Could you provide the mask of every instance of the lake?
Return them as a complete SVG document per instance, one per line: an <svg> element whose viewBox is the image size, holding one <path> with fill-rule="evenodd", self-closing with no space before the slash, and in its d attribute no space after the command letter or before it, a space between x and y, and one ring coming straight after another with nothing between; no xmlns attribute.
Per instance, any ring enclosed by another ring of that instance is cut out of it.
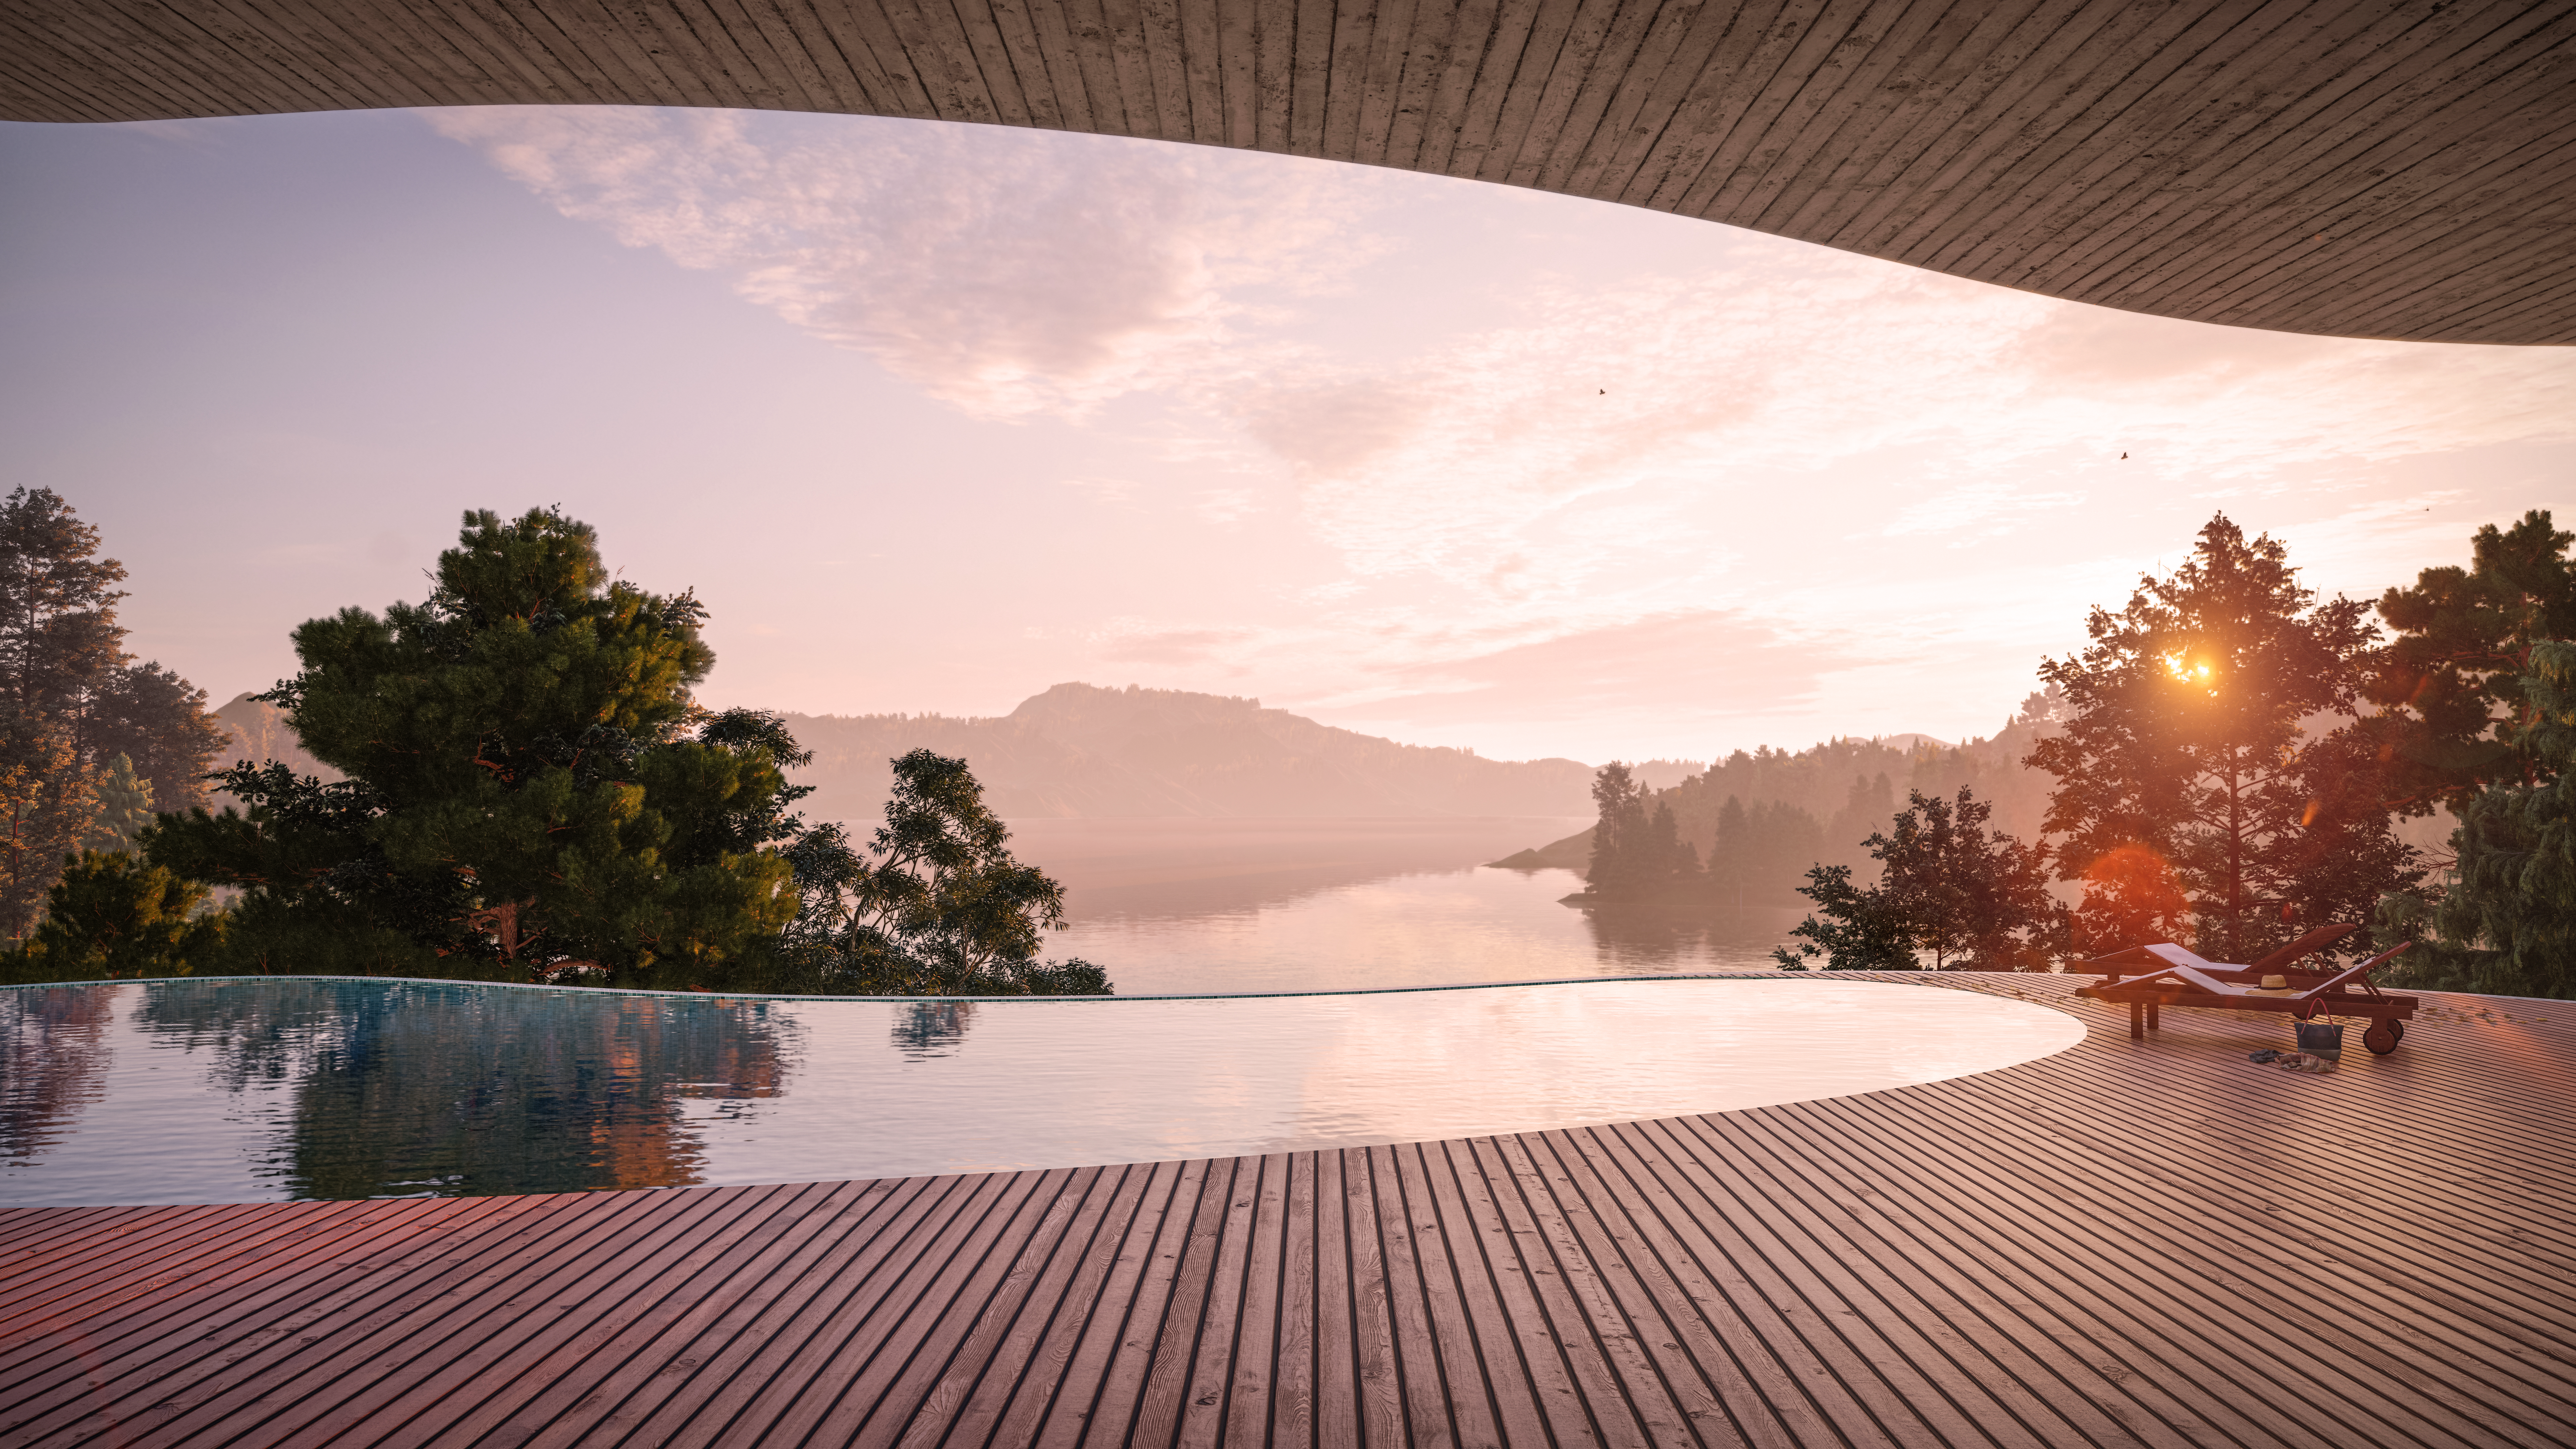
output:
<svg viewBox="0 0 2576 1449"><path fill-rule="evenodd" d="M1493 817L1428 820L1280 820L1124 819L1012 821L1013 850L1066 884L1071 928L1049 943L1049 956L1078 955L1106 967L1119 995L1328 990L1772 968L1770 953L1804 914L1793 906L1757 907L1740 914L1649 906L1579 909L1559 903L1584 885L1570 870L1499 870L1481 864L1582 830L1589 818Z"/></svg>

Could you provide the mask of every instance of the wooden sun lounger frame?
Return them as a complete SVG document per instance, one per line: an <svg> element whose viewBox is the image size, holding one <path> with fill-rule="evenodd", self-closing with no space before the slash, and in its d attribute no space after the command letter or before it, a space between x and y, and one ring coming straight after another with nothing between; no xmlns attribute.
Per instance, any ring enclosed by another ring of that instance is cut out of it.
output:
<svg viewBox="0 0 2576 1449"><path fill-rule="evenodd" d="M2304 1022L2320 1014L2368 1018L2363 1044L2375 1055L2393 1052L2417 1006L2417 998L2384 993L2367 979L2370 971L2409 948L2406 942L2341 971L2296 968L2290 964L2360 929L2352 924L2318 928L2249 965L2214 964L2173 943L2140 946L2083 963L2075 969L2105 972L2105 981L2076 989L2079 996L2128 1004L2133 1041L2160 1027L2160 1008L2167 1005L2287 1013ZM2257 984L2265 975L2281 975L2289 985L2268 990Z"/></svg>

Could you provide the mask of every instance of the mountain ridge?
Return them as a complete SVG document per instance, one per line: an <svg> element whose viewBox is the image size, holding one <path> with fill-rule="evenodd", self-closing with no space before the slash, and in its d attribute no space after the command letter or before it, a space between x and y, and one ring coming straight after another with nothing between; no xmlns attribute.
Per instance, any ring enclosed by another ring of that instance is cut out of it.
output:
<svg viewBox="0 0 2576 1449"><path fill-rule="evenodd" d="M1501 762L1455 747L1411 745L1328 725L1244 697L1064 682L1029 698L1004 717L785 714L788 728L816 758L794 778L817 789L803 807L810 817L866 820L877 815L891 782L888 760L916 747L965 758L984 786L988 805L1005 818L1140 817L1254 818L1589 815L1592 766L1567 758Z"/></svg>

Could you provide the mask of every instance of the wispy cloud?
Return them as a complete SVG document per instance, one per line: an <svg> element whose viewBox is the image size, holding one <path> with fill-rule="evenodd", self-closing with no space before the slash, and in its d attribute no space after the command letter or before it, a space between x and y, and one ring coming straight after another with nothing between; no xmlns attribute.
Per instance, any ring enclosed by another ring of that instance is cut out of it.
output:
<svg viewBox="0 0 2576 1449"><path fill-rule="evenodd" d="M470 145L567 216L601 225L629 246L656 248L683 267L726 273L741 296L816 334L863 350L933 395L987 416L1082 411L1121 394L1203 381L1246 368L1241 327L1293 295L1334 285L1369 248L1350 226L1370 178L1316 161L1224 168L1183 147L930 123L769 117L739 112L497 107L423 112L438 132Z"/></svg>

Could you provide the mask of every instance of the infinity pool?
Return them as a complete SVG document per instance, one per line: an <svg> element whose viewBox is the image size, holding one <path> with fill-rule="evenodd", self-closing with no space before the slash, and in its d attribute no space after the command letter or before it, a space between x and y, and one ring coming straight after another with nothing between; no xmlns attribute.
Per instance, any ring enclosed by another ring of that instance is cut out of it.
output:
<svg viewBox="0 0 2576 1449"><path fill-rule="evenodd" d="M2043 1057L2080 1041L2083 1026L2053 1009L1971 992L1842 980L1648 979L1296 996L946 1002L685 996L357 979L271 978L0 989L0 1204L125 1204L507 1193L837 1179L1204 1157L1491 1134L1784 1103L1939 1080Z"/></svg>

